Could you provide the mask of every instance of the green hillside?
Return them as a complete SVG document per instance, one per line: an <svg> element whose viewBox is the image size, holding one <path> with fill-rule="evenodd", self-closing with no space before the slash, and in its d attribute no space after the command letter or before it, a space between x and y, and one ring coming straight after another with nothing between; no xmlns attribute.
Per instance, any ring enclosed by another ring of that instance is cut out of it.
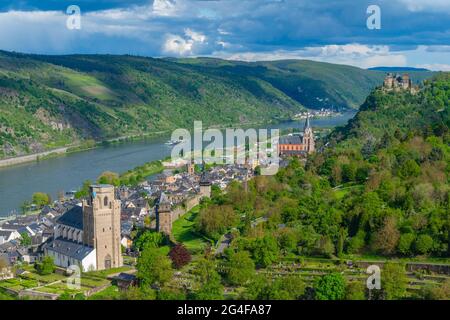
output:
<svg viewBox="0 0 450 320"><path fill-rule="evenodd" d="M380 84L384 75L382 72L364 70L352 67L307 61L287 61L246 63L204 58L194 59L158 59L130 56L95 55L44 56L4 52L0 50L0 158L9 157L46 150L56 147L77 144L86 139L101 140L121 136L168 131L180 127L191 128L194 120L202 120L205 126L226 126L268 122L287 119L304 108L335 107L354 107L360 104L371 89Z"/></svg>

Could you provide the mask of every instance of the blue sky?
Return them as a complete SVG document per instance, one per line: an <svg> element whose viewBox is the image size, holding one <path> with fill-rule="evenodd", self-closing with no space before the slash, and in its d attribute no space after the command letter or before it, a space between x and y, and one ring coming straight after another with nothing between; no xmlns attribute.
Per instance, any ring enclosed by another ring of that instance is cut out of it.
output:
<svg viewBox="0 0 450 320"><path fill-rule="evenodd" d="M450 71L450 0L333 0L161 0L96 0L28 0L8 1L0 0L0 49L24 52L52 54L87 53L133 54L158 57L163 56L209 56L240 60L307 59L354 65L362 68L377 66L411 66ZM381 10L381 30L370 30L365 26L368 16L366 12L368 5L378 5ZM71 30L66 27L68 5L78 5L81 10L81 30Z"/></svg>

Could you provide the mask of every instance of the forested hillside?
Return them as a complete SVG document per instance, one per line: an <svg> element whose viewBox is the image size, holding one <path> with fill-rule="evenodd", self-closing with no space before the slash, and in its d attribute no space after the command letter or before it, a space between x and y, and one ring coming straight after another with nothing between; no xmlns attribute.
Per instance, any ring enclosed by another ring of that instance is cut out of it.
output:
<svg viewBox="0 0 450 320"><path fill-rule="evenodd" d="M215 188L212 200L204 204L196 220L197 230L207 237L217 239L229 229L234 237L222 263L232 264L236 254L248 256L258 268L268 268L278 262L308 258L375 259L379 260L399 258L427 261L435 258L445 262L450 256L450 190L449 186L450 170L449 124L450 100L450 73L438 75L416 96L407 92L392 93L376 90L369 96L356 117L346 128L336 131L326 140L324 149L311 157L305 165L294 159L275 176L257 176L245 187L237 183L230 186L225 195ZM408 297L436 299L449 298L448 282L440 287L433 284L422 287L406 286L405 267L386 265L380 298L397 299ZM267 297L277 298L281 292L295 299L305 295L284 292L279 283L302 283L301 279L289 276L289 270L285 270L279 280L255 279L250 281L244 295L252 299ZM363 282L350 281L339 297L327 296L332 299L350 298L357 289L359 298L365 299ZM316 290L315 297L321 300L320 291Z"/></svg>
<svg viewBox="0 0 450 320"><path fill-rule="evenodd" d="M353 67L308 61L285 61L246 63L205 58L191 59L158 59L130 56L96 55L47 56L0 52L0 158L15 156L78 143L86 139L102 140L114 137L168 131L178 127L192 127L193 120L202 120L205 126L225 126L276 121L288 118L305 108L333 107L338 108L353 108L359 105L373 88L381 83L384 76L383 72L365 70ZM413 77L418 82L431 74L418 71Z"/></svg>

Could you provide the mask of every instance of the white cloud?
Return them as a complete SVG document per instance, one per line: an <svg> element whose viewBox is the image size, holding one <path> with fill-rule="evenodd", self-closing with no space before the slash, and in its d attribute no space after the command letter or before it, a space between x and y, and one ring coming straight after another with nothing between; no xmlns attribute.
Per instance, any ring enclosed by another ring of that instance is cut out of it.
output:
<svg viewBox="0 0 450 320"><path fill-rule="evenodd" d="M349 44L345 45L329 45L318 47L307 47L302 49L289 51L285 50L278 50L270 52L247 52L231 54L230 55L217 53L224 58L234 60L253 61L270 60L293 59L306 59L334 63L352 65L363 68L379 66L406 66L407 60L405 55L398 53L391 53L388 46L371 46L359 44Z"/></svg>
<svg viewBox="0 0 450 320"><path fill-rule="evenodd" d="M400 0L400 2L404 4L407 8L408 10L413 12L428 11L450 12L450 1L448 0Z"/></svg>
<svg viewBox="0 0 450 320"><path fill-rule="evenodd" d="M421 64L414 66L418 68L423 68L428 69L434 71L450 71L450 65L448 64Z"/></svg>
<svg viewBox="0 0 450 320"><path fill-rule="evenodd" d="M206 43L207 37L203 34L192 30L188 28L184 30L184 37L177 35L169 34L166 38L166 40L163 46L163 51L168 54L174 54L180 56L186 56L193 55L201 45Z"/></svg>

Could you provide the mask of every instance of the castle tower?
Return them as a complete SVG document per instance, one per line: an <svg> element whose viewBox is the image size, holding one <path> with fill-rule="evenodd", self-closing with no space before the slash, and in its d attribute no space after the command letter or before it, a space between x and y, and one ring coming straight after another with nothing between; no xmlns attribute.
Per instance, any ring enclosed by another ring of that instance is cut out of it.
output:
<svg viewBox="0 0 450 320"><path fill-rule="evenodd" d="M212 185L205 171L203 171L199 185L200 185L200 193L201 197L206 197L210 198L211 196L211 185Z"/></svg>
<svg viewBox="0 0 450 320"><path fill-rule="evenodd" d="M157 231L170 235L172 230L172 214L171 203L165 194L161 192L161 195L156 206L156 225Z"/></svg>
<svg viewBox="0 0 450 320"><path fill-rule="evenodd" d="M306 150L309 155L315 151L315 146L314 135L312 129L310 125L309 115L308 113L305 123L303 137L303 143L306 147Z"/></svg>
<svg viewBox="0 0 450 320"><path fill-rule="evenodd" d="M84 245L90 246L96 249L97 270L119 267L123 265L120 240L121 233L120 220L120 210L121 212L120 200L116 200L114 186L108 185L92 185L90 188L90 196L87 200L83 200L83 241Z"/></svg>

